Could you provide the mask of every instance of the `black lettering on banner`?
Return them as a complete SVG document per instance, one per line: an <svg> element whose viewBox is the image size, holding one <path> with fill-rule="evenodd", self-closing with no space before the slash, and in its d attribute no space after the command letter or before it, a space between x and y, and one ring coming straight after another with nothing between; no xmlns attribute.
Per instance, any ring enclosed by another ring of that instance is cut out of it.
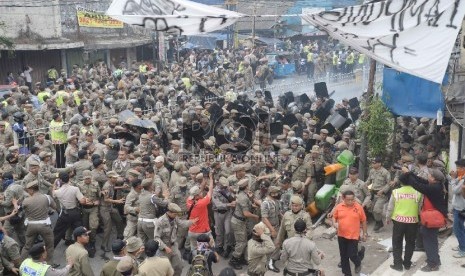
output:
<svg viewBox="0 0 465 276"><path fill-rule="evenodd" d="M372 4L373 6L373 10L375 6L375 4L380 3L381 5L379 9L379 11L378 15L374 18L370 20L370 18L372 14L370 12L370 14L367 19L364 23L366 25L367 25L373 21L374 21L380 17L382 16L380 15L382 15L385 8L385 1L381 1L383 2L377 2Z"/></svg>
<svg viewBox="0 0 465 276"><path fill-rule="evenodd" d="M368 6L370 6L369 11L370 9L368 16L367 14L367 18L362 21L363 26L364 25L368 25L370 22L368 21L369 19L373 14L374 7L374 3L372 3Z"/></svg>
<svg viewBox="0 0 465 276"><path fill-rule="evenodd" d="M394 54L393 56L394 51L397 47L396 42L399 35L400 34L396 33L392 36L392 43L390 44L384 42L380 39L376 39L377 43L374 44L372 52L375 53L376 53L376 47L378 46L390 48L390 54L391 62L397 64L399 63L394 60Z"/></svg>
<svg viewBox="0 0 465 276"><path fill-rule="evenodd" d="M344 26L351 21L351 17L355 14L353 13L354 7L352 6L351 5L349 15L346 20L346 22L342 23L341 22L342 26ZM355 20L355 17L354 18Z"/></svg>
<svg viewBox="0 0 465 276"><path fill-rule="evenodd" d="M427 19L428 25L429 26L433 27L437 27L439 26L437 23L441 16L442 16L443 12L439 13L439 5L440 1L439 0L435 0L434 4L433 5L429 10L427 14L425 15Z"/></svg>
<svg viewBox="0 0 465 276"><path fill-rule="evenodd" d="M388 0L386 6L386 10L385 14L388 16L391 16L391 31L395 32L397 31L396 20L396 16L400 13L402 13L408 4L409 1L407 0L403 0L402 5L398 11L392 12L389 11L390 5L392 4L392 0ZM403 21L403 19L400 20ZM403 25L402 28L403 30Z"/></svg>
<svg viewBox="0 0 465 276"><path fill-rule="evenodd" d="M460 0L455 0L454 5L454 9L451 15L449 24L446 25L446 27L450 28L457 29L457 26L453 24L455 18L457 13L458 7L460 3Z"/></svg>
<svg viewBox="0 0 465 276"><path fill-rule="evenodd" d="M199 31L202 33L205 32L205 23L208 19L205 17L201 18L201 19L199 27Z"/></svg>
<svg viewBox="0 0 465 276"><path fill-rule="evenodd" d="M168 25L168 23L165 18L155 18L145 17L141 26L151 29L155 31L161 31L166 32L170 34L177 35L182 35L183 31L184 30L180 27L175 25L171 26Z"/></svg>
<svg viewBox="0 0 465 276"><path fill-rule="evenodd" d="M404 47L404 53L407 54L414 56L417 56L416 51L416 50L408 48L409 47Z"/></svg>
<svg viewBox="0 0 465 276"><path fill-rule="evenodd" d="M367 15L368 5L362 5L362 7L361 5L358 13L356 17L355 16L353 21L352 21L354 25L357 25L357 23L362 22L363 22L366 15ZM360 18L360 21L359 19L356 23L355 20L356 18ZM360 17L361 15L361 18Z"/></svg>
<svg viewBox="0 0 465 276"><path fill-rule="evenodd" d="M415 7L417 0L413 0L411 1L410 16L412 17L416 16L417 18L417 24L416 26L420 25L424 9L426 4L427 4L428 0L424 1L421 5L416 8Z"/></svg>
<svg viewBox="0 0 465 276"><path fill-rule="evenodd" d="M366 46L360 46L363 48L375 54L376 54L376 49L380 47L385 47L390 49L390 54L391 62L395 64L398 64L398 62L394 60L394 51L397 47L396 41L400 34L396 33L392 35L392 42L391 44L381 41L381 39L372 37L366 40ZM372 46L372 42L377 42L375 43Z"/></svg>

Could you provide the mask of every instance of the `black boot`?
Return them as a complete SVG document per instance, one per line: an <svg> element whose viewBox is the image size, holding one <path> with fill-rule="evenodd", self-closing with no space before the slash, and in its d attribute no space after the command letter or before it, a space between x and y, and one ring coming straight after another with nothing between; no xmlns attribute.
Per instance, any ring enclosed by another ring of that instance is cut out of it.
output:
<svg viewBox="0 0 465 276"><path fill-rule="evenodd" d="M90 243L89 243L87 247L88 254L89 258L94 258L95 256L96 251L95 244L94 242Z"/></svg>
<svg viewBox="0 0 465 276"><path fill-rule="evenodd" d="M242 264L248 266L248 261L246 260L244 255L243 254L239 260L241 265Z"/></svg>
<svg viewBox="0 0 465 276"><path fill-rule="evenodd" d="M374 232L379 232L379 231L384 225L382 221L376 221L375 223Z"/></svg>
<svg viewBox="0 0 465 276"><path fill-rule="evenodd" d="M237 270L241 270L242 268L240 261L240 259L238 259L233 256L232 256L228 264L234 269Z"/></svg>
<svg viewBox="0 0 465 276"><path fill-rule="evenodd" d="M268 263L268 269L274 272L279 273L280 271L275 265L274 260L270 259Z"/></svg>
<svg viewBox="0 0 465 276"><path fill-rule="evenodd" d="M225 250L224 251L223 256L222 254L223 258L228 259L232 251L232 247L231 246L227 246Z"/></svg>

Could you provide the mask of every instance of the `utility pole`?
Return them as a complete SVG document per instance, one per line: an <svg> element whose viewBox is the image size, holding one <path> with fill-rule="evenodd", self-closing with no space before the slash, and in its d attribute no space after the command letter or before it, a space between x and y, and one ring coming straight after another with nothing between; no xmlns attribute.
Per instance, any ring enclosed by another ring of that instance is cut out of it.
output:
<svg viewBox="0 0 465 276"><path fill-rule="evenodd" d="M361 139L361 143L359 163L359 171L360 179L366 180L367 174L366 176L368 161L368 156L367 134L363 131ZM376 70L376 60L371 59L370 64L369 77L367 90L366 101L366 107L364 117L367 118L370 116L369 111L369 107L372 101L374 94L374 85Z"/></svg>
<svg viewBox="0 0 465 276"><path fill-rule="evenodd" d="M254 2L253 17L252 35L252 48L254 48L255 44L255 33L256 17L256 2Z"/></svg>
<svg viewBox="0 0 465 276"><path fill-rule="evenodd" d="M232 48L234 45L234 39L235 33L234 35L235 27L236 23L227 27L227 46L228 48ZM225 0L225 3L227 10L232 11L236 11L237 9L238 0Z"/></svg>

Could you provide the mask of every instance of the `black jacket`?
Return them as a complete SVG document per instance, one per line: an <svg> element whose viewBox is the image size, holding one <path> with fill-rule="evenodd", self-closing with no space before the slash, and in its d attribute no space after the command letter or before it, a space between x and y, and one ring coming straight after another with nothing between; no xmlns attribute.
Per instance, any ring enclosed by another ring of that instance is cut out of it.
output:
<svg viewBox="0 0 465 276"><path fill-rule="evenodd" d="M445 216L447 216L447 203L442 183L430 184L426 180L417 176L411 172L407 173L403 174L398 178L401 182L412 186L416 190L424 195L428 197L434 207L439 211Z"/></svg>

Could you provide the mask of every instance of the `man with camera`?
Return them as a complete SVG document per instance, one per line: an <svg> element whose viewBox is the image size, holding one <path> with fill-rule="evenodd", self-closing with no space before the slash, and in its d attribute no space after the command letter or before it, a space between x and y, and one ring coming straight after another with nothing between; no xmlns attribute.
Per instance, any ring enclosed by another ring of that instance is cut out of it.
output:
<svg viewBox="0 0 465 276"><path fill-rule="evenodd" d="M191 249L195 248L197 243L197 237L202 234L207 234L211 236L211 232L208 214L208 206L211 201L213 190L213 173L209 171L209 184L208 191L205 197L203 197L202 190L199 186L194 186L189 190L190 196L187 200L188 215L188 219L197 219L197 221L189 227L188 237L190 241Z"/></svg>

